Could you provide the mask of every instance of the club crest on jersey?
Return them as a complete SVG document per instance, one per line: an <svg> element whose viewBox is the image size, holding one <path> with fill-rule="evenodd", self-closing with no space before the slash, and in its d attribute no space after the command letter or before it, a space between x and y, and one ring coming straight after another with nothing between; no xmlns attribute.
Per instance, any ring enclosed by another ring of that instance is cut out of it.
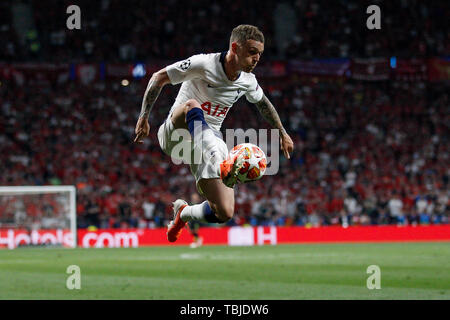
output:
<svg viewBox="0 0 450 320"><path fill-rule="evenodd" d="M190 67L191 63L190 59L188 59L180 63L180 68L184 71L185 71Z"/></svg>

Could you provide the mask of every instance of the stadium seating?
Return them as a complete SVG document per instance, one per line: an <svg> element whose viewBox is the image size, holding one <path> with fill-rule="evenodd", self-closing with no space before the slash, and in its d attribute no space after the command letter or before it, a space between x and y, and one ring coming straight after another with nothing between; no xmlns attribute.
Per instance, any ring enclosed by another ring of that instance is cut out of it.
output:
<svg viewBox="0 0 450 320"><path fill-rule="evenodd" d="M353 79L319 79L288 74L282 81L261 78L260 83L278 111L296 146L291 160L282 159L279 173L254 183L238 186L235 217L228 224L279 225L435 224L448 223L449 201L448 82L408 81L399 80L366 82ZM283 49L278 48L274 40L276 33L273 18L276 2L232 0L220 1L157 1L149 8L148 1L77 1L83 11L83 28L79 31L65 29L66 1L27 1L32 7L38 46L22 40L14 31L10 0L0 2L0 62L118 63L154 60L172 62L199 52L224 51L231 28L243 22L257 24L265 34L266 44L263 60L372 57L425 58L450 55L450 46L447 16L450 2L408 2L408 7L392 2L383 2L384 32L369 32L365 26L365 2L337 1L330 2L286 1L298 15L297 31ZM133 144L134 129L146 82L134 80L127 88L114 80L98 80L87 86L72 80L64 83L39 86L22 86L0 81L0 185L72 184L77 186L78 227L158 227L166 225L171 215L171 202L178 197L189 199L196 190L188 166L173 166L158 145L156 133L177 93L177 87L164 88L151 117L151 134L142 146ZM222 128L269 128L253 106L242 100L233 107ZM241 117L241 109L249 116Z"/></svg>

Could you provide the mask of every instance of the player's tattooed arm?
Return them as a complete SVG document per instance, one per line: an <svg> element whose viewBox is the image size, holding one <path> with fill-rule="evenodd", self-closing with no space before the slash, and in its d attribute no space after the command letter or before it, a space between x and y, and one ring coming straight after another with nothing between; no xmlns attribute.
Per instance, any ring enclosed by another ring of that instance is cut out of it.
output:
<svg viewBox="0 0 450 320"><path fill-rule="evenodd" d="M164 85L170 82L169 78L165 69L165 68L153 74L149 82L145 92L141 108L141 111L135 128L135 132L136 136L134 140L135 143L143 143L143 138L149 136L150 127L148 119L151 111Z"/></svg>
<svg viewBox="0 0 450 320"><path fill-rule="evenodd" d="M276 128L280 130L281 134L282 135L286 134L286 130L284 128L282 124L279 116L275 108L271 102L269 100L265 94L262 99L258 102L255 104L262 115L266 121L268 121L273 128Z"/></svg>
<svg viewBox="0 0 450 320"><path fill-rule="evenodd" d="M287 133L282 124L279 116L275 108L266 96L264 95L260 101L255 104L262 115L271 125L273 127L279 129L281 134L280 138L281 144L281 148L286 158L290 160L290 154L293 150L293 141Z"/></svg>
<svg viewBox="0 0 450 320"><path fill-rule="evenodd" d="M142 103L141 110L139 118L145 117L147 120L154 105L154 104L158 97L161 91L163 86L169 82L169 78L164 68L163 70L157 72L153 74L150 80L146 89Z"/></svg>

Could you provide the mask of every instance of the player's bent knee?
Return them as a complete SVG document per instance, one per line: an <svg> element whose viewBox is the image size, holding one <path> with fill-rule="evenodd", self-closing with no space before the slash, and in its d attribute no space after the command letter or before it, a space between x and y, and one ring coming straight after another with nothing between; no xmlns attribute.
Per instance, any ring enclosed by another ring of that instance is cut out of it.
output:
<svg viewBox="0 0 450 320"><path fill-rule="evenodd" d="M186 102L185 107L185 111L186 113L193 109L194 108L201 108L200 103L196 100L194 99L190 99Z"/></svg>

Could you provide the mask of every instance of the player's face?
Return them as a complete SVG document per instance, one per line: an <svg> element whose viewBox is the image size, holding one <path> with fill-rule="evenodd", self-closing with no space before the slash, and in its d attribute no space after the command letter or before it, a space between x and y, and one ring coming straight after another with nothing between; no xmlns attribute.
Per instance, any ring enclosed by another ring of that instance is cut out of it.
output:
<svg viewBox="0 0 450 320"><path fill-rule="evenodd" d="M245 72L252 72L256 66L259 61L264 50L264 44L258 41L254 40L248 40L244 43L240 44L238 43L236 53L238 57L238 62L241 68Z"/></svg>

